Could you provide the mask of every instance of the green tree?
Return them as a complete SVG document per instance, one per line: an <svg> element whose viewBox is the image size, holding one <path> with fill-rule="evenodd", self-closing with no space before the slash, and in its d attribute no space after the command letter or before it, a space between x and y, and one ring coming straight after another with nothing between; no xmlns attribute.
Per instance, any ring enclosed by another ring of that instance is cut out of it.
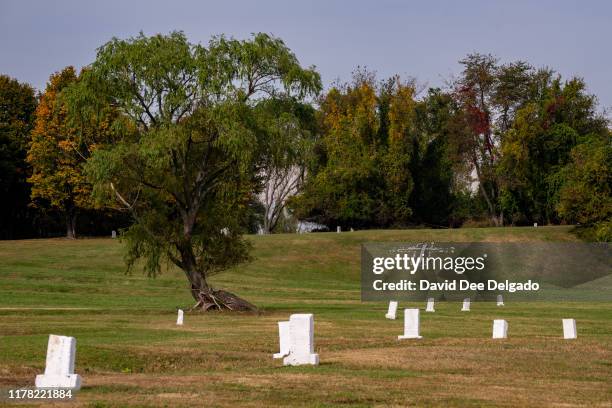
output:
<svg viewBox="0 0 612 408"><path fill-rule="evenodd" d="M292 200L291 206L299 217L332 226L359 227L406 225L412 213L409 204L409 199L412 188L412 179L408 165L412 152L412 133L414 129L414 86L395 77L380 83L368 71L356 71L352 83L333 87L321 101L319 115L319 128L320 136L314 148L314 153L303 192Z"/></svg>
<svg viewBox="0 0 612 408"><path fill-rule="evenodd" d="M84 106L93 112L108 102L120 110L121 116L112 126L121 138L114 145L102 147L94 152L87 166L89 176L93 183L95 196L104 203L114 203L132 212L134 224L123 233L128 248L127 259L129 267L139 258L144 258L146 271L152 275L159 273L162 260L168 260L184 272L197 307L207 309L251 310L254 306L230 292L212 289L208 280L210 276L248 259L249 245L242 237L248 209L258 188L258 175L267 162L266 141L270 133L270 122L258 114L257 106L270 100L292 98L298 101L317 93L321 87L319 75L312 69L302 68L295 56L281 40L264 34L257 34L245 41L216 37L206 46L190 44L182 33L174 32L168 35L140 36L126 40L114 39L99 48L97 57L76 87L70 92L72 105Z"/></svg>
<svg viewBox="0 0 612 408"><path fill-rule="evenodd" d="M566 165L562 172L563 183L560 189L560 197L557 208L561 216L570 221L577 221L591 228L595 239L602 241L612 241L612 136L609 131L604 135L597 137L592 137L587 141L576 146L571 152L572 161Z"/></svg>
<svg viewBox="0 0 612 408"><path fill-rule="evenodd" d="M34 121L34 114L37 102L35 97L33 88L5 75L0 75L0 194L3 198L0 204L0 237L6 239L19 237L32 222L30 213L27 208L29 201L30 189L26 180L30 173L30 169L26 161L26 154Z"/></svg>
<svg viewBox="0 0 612 408"><path fill-rule="evenodd" d="M558 213L559 199L559 192L567 172L562 171L572 160L570 153L574 147L587 140L607 135L606 120L596 112L596 99L587 93L584 81L576 77L564 82L550 70L542 70L533 74L532 80L533 86L525 104L517 110L514 121L504 135L500 148L501 158L498 163L497 173L500 179L501 205L513 223L556 223L566 219Z"/></svg>

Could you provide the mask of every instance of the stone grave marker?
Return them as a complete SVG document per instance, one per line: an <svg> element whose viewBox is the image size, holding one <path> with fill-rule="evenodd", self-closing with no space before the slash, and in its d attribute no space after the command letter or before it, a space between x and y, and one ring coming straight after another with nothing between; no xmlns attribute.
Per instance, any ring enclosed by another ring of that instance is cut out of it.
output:
<svg viewBox="0 0 612 408"><path fill-rule="evenodd" d="M77 390L81 388L81 377L74 373L75 358L76 350L76 339L73 337L54 335L49 335L45 371L43 375L37 375L35 381L36 388L61 388Z"/></svg>
<svg viewBox="0 0 612 408"><path fill-rule="evenodd" d="M398 307L398 302L396 301L390 301L387 314L384 316L388 319L396 320L397 309Z"/></svg>
<svg viewBox="0 0 612 408"><path fill-rule="evenodd" d="M426 312L435 312L434 305L434 298L428 298L426 308Z"/></svg>
<svg viewBox="0 0 612 408"><path fill-rule="evenodd" d="M461 311L470 311L470 298L465 298L463 301L463 303Z"/></svg>
<svg viewBox="0 0 612 408"><path fill-rule="evenodd" d="M565 339L576 339L577 337L576 323L575 319L562 319L564 338Z"/></svg>
<svg viewBox="0 0 612 408"><path fill-rule="evenodd" d="M493 331L492 338L495 339L507 339L508 322L502 319L496 319L493 323Z"/></svg>
<svg viewBox="0 0 612 408"><path fill-rule="evenodd" d="M289 354L290 342L290 321L282 321L278 322L279 334L279 338L280 352L273 355L273 359L283 358Z"/></svg>
<svg viewBox="0 0 612 408"><path fill-rule="evenodd" d="M404 309L404 334L398 337L399 340L406 339L421 339L422 337L419 333L419 327L420 323L419 314L419 309Z"/></svg>
<svg viewBox="0 0 612 408"><path fill-rule="evenodd" d="M314 353L314 319L312 314L292 314L289 320L289 336L290 340L289 349L289 353L283 360L284 365L319 365L319 355Z"/></svg>

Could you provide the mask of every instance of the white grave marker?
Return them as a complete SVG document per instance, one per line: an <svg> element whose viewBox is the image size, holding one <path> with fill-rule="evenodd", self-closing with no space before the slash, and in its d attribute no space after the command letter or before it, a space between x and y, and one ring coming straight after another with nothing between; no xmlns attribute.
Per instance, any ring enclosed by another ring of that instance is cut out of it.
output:
<svg viewBox="0 0 612 408"><path fill-rule="evenodd" d="M507 338L507 335L508 325L507 321L500 319L496 319L493 323L493 333L492 338L495 339L503 339Z"/></svg>
<svg viewBox="0 0 612 408"><path fill-rule="evenodd" d="M289 354L290 346L290 321L283 321L279 322L278 321L280 352L276 353L272 357L276 359L285 357Z"/></svg>
<svg viewBox="0 0 612 408"><path fill-rule="evenodd" d="M435 312L434 305L434 298L428 298L426 308L426 312Z"/></svg>
<svg viewBox="0 0 612 408"><path fill-rule="evenodd" d="M117 232L114 230L113 229L111 235L114 240L117 236Z"/></svg>
<svg viewBox="0 0 612 408"><path fill-rule="evenodd" d="M538 227L538 223L534 223L533 225L535 229L536 228Z"/></svg>
<svg viewBox="0 0 612 408"><path fill-rule="evenodd" d="M64 388L78 390L81 386L81 377L74 373L74 368L76 349L76 339L72 337L53 335L49 336L46 360L46 365L44 374L36 376L35 382L36 388Z"/></svg>
<svg viewBox="0 0 612 408"><path fill-rule="evenodd" d="M289 336L290 338L289 353L283 360L283 365L302 365L307 364L314 365L318 365L319 361L319 355L314 353L314 320L312 314L294 314L290 316L289 325Z"/></svg>
<svg viewBox="0 0 612 408"><path fill-rule="evenodd" d="M351 226L350 231L350 232L354 232L354 230Z"/></svg>
<svg viewBox="0 0 612 408"><path fill-rule="evenodd" d="M575 319L562 319L564 338L565 339L576 339L577 337L576 323Z"/></svg>
<svg viewBox="0 0 612 408"><path fill-rule="evenodd" d="M499 295L497 295L497 306L504 306L503 297L501 294Z"/></svg>
<svg viewBox="0 0 612 408"><path fill-rule="evenodd" d="M388 309L388 313L384 316L388 319L390 319L395 320L398 306L398 302L396 301L390 301Z"/></svg>
<svg viewBox="0 0 612 408"><path fill-rule="evenodd" d="M465 298L463 301L463 303L461 311L470 311L470 298Z"/></svg>
<svg viewBox="0 0 612 408"><path fill-rule="evenodd" d="M420 323L419 314L419 309L404 309L404 334L398 337L399 340L404 339L419 339L423 337L419 335L419 327Z"/></svg>
<svg viewBox="0 0 612 408"><path fill-rule="evenodd" d="M341 233L341 227L339 226L337 226L337 233Z"/></svg>
<svg viewBox="0 0 612 408"><path fill-rule="evenodd" d="M176 324L179 325L183 325L184 317L184 311L180 309L179 308L178 312Z"/></svg>

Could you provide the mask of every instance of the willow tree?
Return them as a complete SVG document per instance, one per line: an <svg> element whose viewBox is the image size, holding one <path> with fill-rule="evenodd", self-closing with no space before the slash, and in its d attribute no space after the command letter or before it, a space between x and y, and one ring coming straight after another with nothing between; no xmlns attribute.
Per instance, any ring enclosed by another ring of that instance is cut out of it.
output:
<svg viewBox="0 0 612 408"><path fill-rule="evenodd" d="M208 277L249 259L249 244L242 236L246 212L258 189L258 176L267 160L266 139L270 133L270 121L263 115L258 114L260 105L274 99L303 100L320 92L320 78L313 68L303 68L294 55L281 40L265 34L258 34L244 41L215 36L207 46L189 43L182 32L174 32L168 35L139 36L125 40L114 39L99 48L96 59L67 97L76 116L95 115L97 107L109 103L122 113L112 128L122 137L115 144L97 149L88 163L87 169L97 200L129 210L135 219L133 225L121 234L127 242L127 263L130 268L141 258L148 275L157 275L164 260L173 263L185 273L196 308L211 309L252 310L254 305L229 292L212 288Z"/></svg>

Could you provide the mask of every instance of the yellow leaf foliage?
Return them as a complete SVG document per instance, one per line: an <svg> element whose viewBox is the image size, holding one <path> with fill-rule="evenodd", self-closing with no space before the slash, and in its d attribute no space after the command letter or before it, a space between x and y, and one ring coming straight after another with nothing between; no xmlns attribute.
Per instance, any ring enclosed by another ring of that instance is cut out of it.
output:
<svg viewBox="0 0 612 408"><path fill-rule="evenodd" d="M60 99L61 91L79 80L73 67L68 67L50 76L45 92L41 96L35 115L35 123L27 158L32 167L32 175L28 180L31 184L31 198L35 205L43 203L60 210L89 207L93 205L91 198L91 185L87 182L83 169L83 165L93 150L99 147L96 140L109 140L110 130L110 117L97 122L93 119L83 128L77 129L69 125L67 108Z"/></svg>

